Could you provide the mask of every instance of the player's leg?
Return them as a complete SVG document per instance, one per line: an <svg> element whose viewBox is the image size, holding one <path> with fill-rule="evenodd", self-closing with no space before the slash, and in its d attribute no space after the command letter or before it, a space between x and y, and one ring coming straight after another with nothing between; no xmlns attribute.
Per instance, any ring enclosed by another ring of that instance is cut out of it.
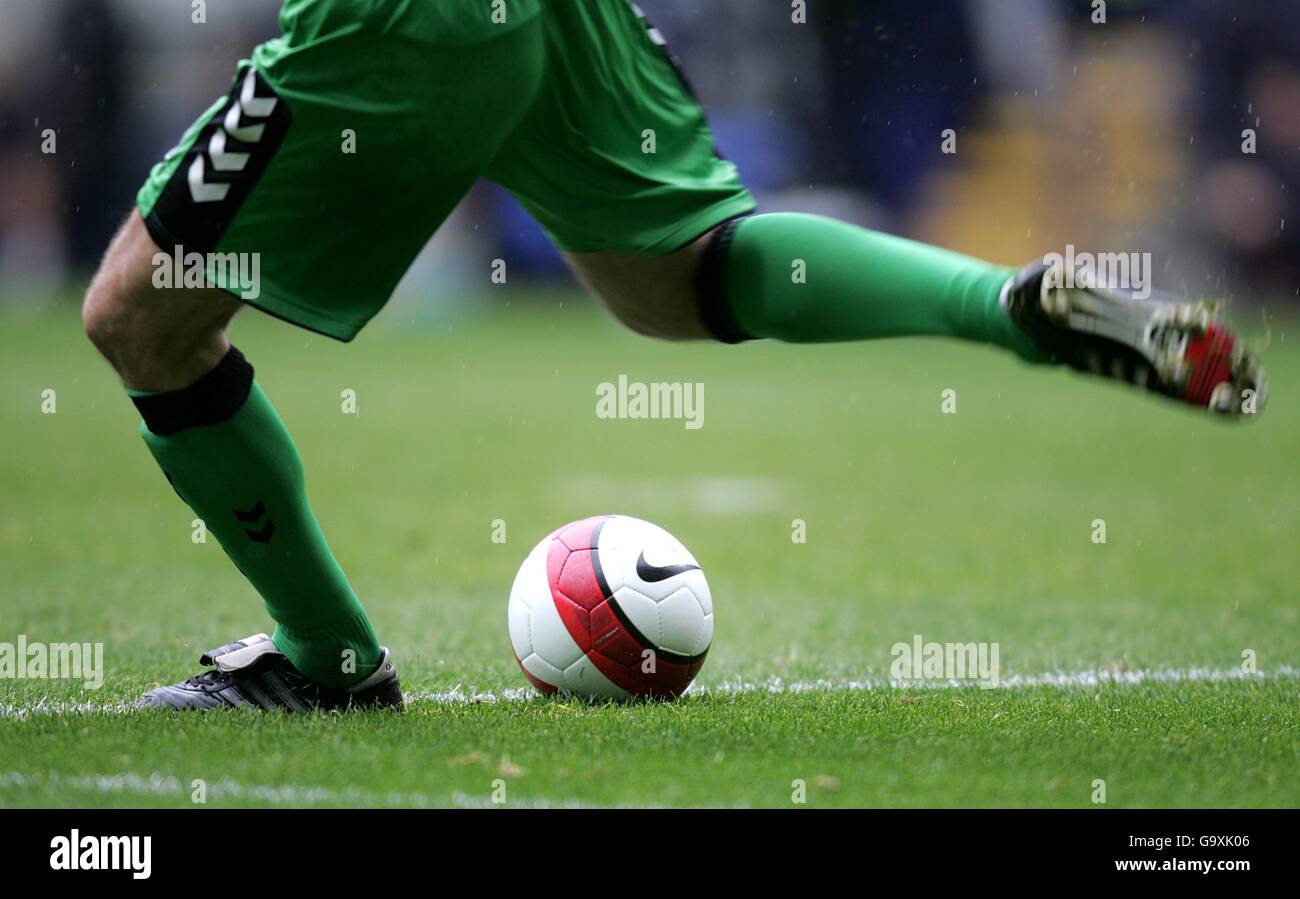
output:
<svg viewBox="0 0 1300 899"><path fill-rule="evenodd" d="M621 320L639 333L669 339L711 337L731 343L763 337L797 343L857 340L910 335L946 336L1003 347L1032 362L1059 362L1088 373L1125 381L1185 403L1231 415L1249 415L1264 407L1268 382L1255 354L1206 305L1136 297L1131 291L1055 287L1042 263L1011 270L923 244L813 216L772 214L725 224L673 254L645 257L614 253L566 254L577 275Z"/></svg>
<svg viewBox="0 0 1300 899"><path fill-rule="evenodd" d="M669 255L643 256L614 253L566 254L566 258L585 285L600 297L621 321L640 333L669 339L765 337L790 342L829 342L912 335L946 336L1003 346L1032 361L1046 361L1046 353L1010 319L999 298L1013 271L931 246L815 216L796 214L772 214L725 224ZM722 304L718 300L722 292L743 302Z"/></svg>
<svg viewBox="0 0 1300 899"><path fill-rule="evenodd" d="M82 311L86 333L117 371L143 419L141 434L167 478L261 595L277 627L274 644L303 676L326 688L348 688L366 680L379 667L382 653L370 622L326 542L306 497L302 465L290 436L265 395L254 381L252 367L227 339L226 327L243 303L216 288L179 289L154 287L156 245L135 211L114 240L90 288ZM247 685L221 696L163 688L156 698L189 705L207 698L213 704L239 704ZM294 691L281 690L272 679L261 686L291 708L297 701Z"/></svg>
<svg viewBox="0 0 1300 899"><path fill-rule="evenodd" d="M1059 290L1046 287L1040 266L1023 273L929 245L813 215L780 213L742 217L754 207L731 164L717 154L702 111L665 49L662 35L638 19L629 5L576 3L553 8L546 19L550 56L560 59L519 139L522 152L508 153L497 167L502 181L519 195L560 245L578 276L638 332L673 338L712 336L731 343L759 337L803 343L918 335L946 336L1006 348L1029 362L1058 362L1124 380L1196 405L1236 414L1255 409L1263 398L1264 377L1251 353L1223 326L1186 306L1151 303L1119 292ZM557 195L549 184L564 182L567 190ZM564 176L576 158L582 171Z"/></svg>
<svg viewBox="0 0 1300 899"><path fill-rule="evenodd" d="M951 337L1004 347L1031 361L1047 361L1047 354L1011 321L999 299L1014 271L936 247L814 215L775 213L729 222L717 229L702 257L700 280L701 317L712 334L729 341L758 337L804 343L926 335Z"/></svg>
<svg viewBox="0 0 1300 899"><path fill-rule="evenodd" d="M136 198L139 209L116 240L87 297L85 321L91 337L118 369L144 419L143 437L171 482L262 596L277 627L273 640L261 635L227 644L202 656L215 670L149 694L150 704L202 709L231 704L290 708L402 702L391 662L327 545L306 498L302 465L285 427L253 378L253 367L226 341L225 326L242 300L290 322L347 341L382 307L414 257L485 166L528 107L541 62L540 35L517 5L508 26L494 24L474 3L364 6L331 0L286 0L280 17L287 34L260 47L240 67L229 94L210 108L154 170ZM209 290L154 286L155 260L203 258ZM257 284L235 286L225 265L246 260Z"/></svg>

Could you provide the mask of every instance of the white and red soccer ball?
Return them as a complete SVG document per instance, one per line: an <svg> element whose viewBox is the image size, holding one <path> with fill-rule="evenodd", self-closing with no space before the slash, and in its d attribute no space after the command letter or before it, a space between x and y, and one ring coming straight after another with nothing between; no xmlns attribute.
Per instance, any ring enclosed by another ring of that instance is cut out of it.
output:
<svg viewBox="0 0 1300 899"><path fill-rule="evenodd" d="M713 636L713 611L709 587L697 561L675 537L655 525L629 516L604 515L567 524L543 539L526 558L514 580L509 601L509 633L515 656L528 680L543 693L564 693L591 698L672 697L682 694L702 666Z"/></svg>

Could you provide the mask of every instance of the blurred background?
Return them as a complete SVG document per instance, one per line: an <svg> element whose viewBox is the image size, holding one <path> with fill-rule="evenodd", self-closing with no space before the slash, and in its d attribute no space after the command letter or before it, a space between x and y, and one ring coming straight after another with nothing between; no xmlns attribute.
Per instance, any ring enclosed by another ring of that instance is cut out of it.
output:
<svg viewBox="0 0 1300 899"><path fill-rule="evenodd" d="M1013 264L1072 243L1080 250L1154 253L1156 286L1186 294L1293 305L1300 282L1300 221L1293 213L1300 148L1300 4L1286 0L1113 0L1103 5L1088 0L809 0L806 25L793 25L788 0L640 0L704 99L722 152L736 161L763 208L820 212ZM77 294L149 168L208 104L226 91L235 61L277 31L274 0L212 0L204 27L191 24L190 4L171 0L0 0L0 305L35 305ZM479 288L483 258L510 258L511 274L543 281L568 277L540 231L503 191L480 184L426 250L395 300L405 319L433 321ZM47 128L56 135L57 153L46 152ZM955 138L955 152L943 152L945 130Z"/></svg>

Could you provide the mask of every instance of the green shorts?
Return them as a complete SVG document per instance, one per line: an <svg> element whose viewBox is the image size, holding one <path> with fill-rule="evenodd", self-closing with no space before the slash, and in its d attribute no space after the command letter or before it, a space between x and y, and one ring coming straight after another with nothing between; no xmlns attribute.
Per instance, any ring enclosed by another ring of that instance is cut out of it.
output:
<svg viewBox="0 0 1300 899"><path fill-rule="evenodd" d="M259 287L242 298L274 315L335 338L349 340L381 309L417 254L478 177L488 178L510 191L564 251L656 255L676 250L713 227L755 207L734 166L719 156L702 110L655 31L626 0L285 0L280 15L283 35L260 46L238 68L231 91L207 110L151 173L136 200L154 242L170 253L257 254ZM210 264L209 277L238 294Z"/></svg>

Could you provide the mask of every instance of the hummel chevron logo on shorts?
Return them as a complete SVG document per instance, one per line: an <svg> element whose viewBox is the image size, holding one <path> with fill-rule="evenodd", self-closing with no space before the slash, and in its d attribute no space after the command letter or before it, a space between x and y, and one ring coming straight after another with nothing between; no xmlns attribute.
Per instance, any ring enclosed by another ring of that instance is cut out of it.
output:
<svg viewBox="0 0 1300 899"><path fill-rule="evenodd" d="M246 168L251 154L227 149L228 137L246 144L256 144L263 138L266 128L265 122L257 123L253 120L269 118L279 101L275 96L257 97L257 70L250 66L247 70L238 97L231 102L220 127L213 131L207 143L207 156L216 172L241 172ZM201 153L196 155L188 170L188 183L192 199L197 203L216 202L225 199L230 189L230 183L210 183L206 181L205 156Z"/></svg>
<svg viewBox="0 0 1300 899"><path fill-rule="evenodd" d="M184 154L145 223L160 246L182 245L187 252L214 252L233 219L269 165L293 122L289 104L280 99L255 65L246 65L239 71L224 102L213 110L195 137L175 151Z"/></svg>

